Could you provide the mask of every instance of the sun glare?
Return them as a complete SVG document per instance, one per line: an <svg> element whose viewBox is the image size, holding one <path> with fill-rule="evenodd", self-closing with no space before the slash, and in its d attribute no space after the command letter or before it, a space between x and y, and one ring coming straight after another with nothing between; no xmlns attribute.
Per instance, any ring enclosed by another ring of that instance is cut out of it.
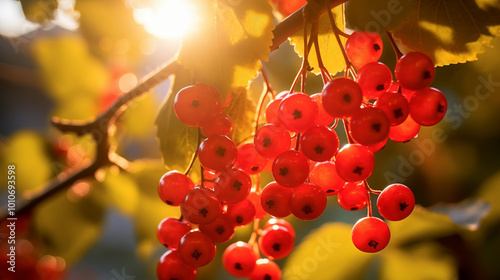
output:
<svg viewBox="0 0 500 280"><path fill-rule="evenodd" d="M134 17L136 21L144 26L147 32L159 38L166 39L177 39L182 37L182 36L188 28L193 19L191 10L185 0L166 0L164 1L158 1L156 7L147 7L139 8L134 10Z"/></svg>

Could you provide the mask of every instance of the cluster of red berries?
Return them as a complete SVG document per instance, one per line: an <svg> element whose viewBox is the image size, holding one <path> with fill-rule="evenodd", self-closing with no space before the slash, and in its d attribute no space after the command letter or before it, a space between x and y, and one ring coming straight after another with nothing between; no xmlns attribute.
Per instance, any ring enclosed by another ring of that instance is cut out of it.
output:
<svg viewBox="0 0 500 280"><path fill-rule="evenodd" d="M352 241L359 250L366 252L379 252L389 243L390 230L384 220L372 216L370 194L378 194L377 207L381 216L387 220L396 221L406 218L413 210L415 201L412 191L403 184L391 184L381 191L371 189L366 180L374 170L374 153L384 147L388 139L398 142L408 141L416 136L421 126L429 126L438 123L444 116L447 106L445 97L439 90L429 87L434 77L434 65L426 55L416 52L406 54L398 60L395 70L395 82L389 68L378 60L382 52L382 41L378 34L354 32L347 41L345 48L349 60L358 71L354 78L342 77L328 80L321 93L310 95L299 92L283 92L270 101L265 110L266 124L257 129L252 143L243 143L239 147L227 136L232 128L231 120L224 112L220 95L216 89L208 85L198 84L184 88L177 93L174 103L174 111L180 121L189 126L198 127L206 137L198 147L198 158L203 169L202 180L196 186L188 176L177 171L169 171L159 181L159 197L170 206L180 206L182 218L167 217L158 225L158 239L170 250L161 257L157 272L160 279L194 279L196 268L208 264L214 257L217 243L227 242L233 236L235 227L249 225L254 219L257 223L268 214L274 217L261 229L253 230L258 236L247 243L239 241L227 247L223 255L223 266L231 275L253 279L280 279L281 271L273 261L287 256L293 248L295 235L293 227L283 218L291 214L302 220L317 219L325 210L328 196L336 195L339 205L350 212L368 207L368 216L359 220L352 228ZM265 170L271 172L274 180L262 189L252 179L251 175L256 175ZM340 147L339 137L334 129L340 119L344 122L348 143Z"/></svg>

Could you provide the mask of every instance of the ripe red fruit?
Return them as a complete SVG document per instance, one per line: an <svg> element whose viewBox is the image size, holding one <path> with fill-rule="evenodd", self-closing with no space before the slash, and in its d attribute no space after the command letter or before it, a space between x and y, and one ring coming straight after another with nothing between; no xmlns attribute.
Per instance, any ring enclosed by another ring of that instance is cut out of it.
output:
<svg viewBox="0 0 500 280"><path fill-rule="evenodd" d="M292 214L296 217L302 220L312 220L318 218L324 211L326 207L327 201L327 197L325 191L320 187L314 184L310 183L305 183L295 188L294 188L290 196L290 201L289 203Z"/></svg>
<svg viewBox="0 0 500 280"><path fill-rule="evenodd" d="M159 182L158 190L159 196L163 202L169 205L174 206L179 206L184 199L187 193L194 188L194 184L191 179L187 176L179 172L174 170L168 172L162 176Z"/></svg>
<svg viewBox="0 0 500 280"><path fill-rule="evenodd" d="M292 189L284 187L280 185L276 182L272 182L265 186L261 193L260 199L262 208L268 213L273 216L280 218L286 217L291 214L291 210L289 204L289 200Z"/></svg>
<svg viewBox="0 0 500 280"><path fill-rule="evenodd" d="M277 225L285 227L290 233L293 237L294 239L295 237L295 231L293 227L287 220L278 218L272 218L268 220L263 227L263 229L266 229L274 225Z"/></svg>
<svg viewBox="0 0 500 280"><path fill-rule="evenodd" d="M236 146L232 140L226 136L222 135L215 135L207 138L200 144L198 156L200 162L204 168L215 171L222 171L233 166L236 161L237 157L237 150Z"/></svg>
<svg viewBox="0 0 500 280"><path fill-rule="evenodd" d="M352 138L358 143L364 145L369 145L381 142L388 137L390 124L387 115L381 109L372 107L365 107L357 110L352 116L349 128Z"/></svg>
<svg viewBox="0 0 500 280"><path fill-rule="evenodd" d="M365 146L358 144L346 144L338 153L336 157L336 164L337 172L341 178L348 182L353 182L362 181L369 177L373 171L374 165L374 156L372 152Z"/></svg>
<svg viewBox="0 0 500 280"><path fill-rule="evenodd" d="M415 199L412 191L406 186L402 184L391 184L384 189L380 194L377 201L377 207L380 214L383 217L388 220L395 221L401 220L405 218L410 215L414 208L415 204Z"/></svg>
<svg viewBox="0 0 500 280"><path fill-rule="evenodd" d="M294 239L291 233L284 227L278 225L274 225L262 231L261 237L259 238L258 242L261 253L267 257L271 257L275 259L280 259L285 257L292 251L294 244Z"/></svg>
<svg viewBox="0 0 500 280"><path fill-rule="evenodd" d="M390 139L396 142L405 142L410 140L416 137L417 136L421 126L413 120L414 119L410 116L412 115L408 116L404 122L398 125L390 127L389 136Z"/></svg>
<svg viewBox="0 0 500 280"><path fill-rule="evenodd" d="M181 259L177 250L169 250L162 255L158 263L157 268L157 276L159 280L181 279L190 280L194 280L196 275L196 269L193 267L188 265Z"/></svg>
<svg viewBox="0 0 500 280"><path fill-rule="evenodd" d="M335 164L336 163L328 161L326 162L322 162L315 165L311 171L309 176L310 182L319 186L324 190L327 196L335 195L344 187L345 181L338 175Z"/></svg>
<svg viewBox="0 0 500 280"><path fill-rule="evenodd" d="M179 221L177 218L167 217L160 222L157 228L157 237L161 244L170 249L176 249L180 240L185 234L191 230L191 225L184 221Z"/></svg>
<svg viewBox="0 0 500 280"><path fill-rule="evenodd" d="M205 136L209 137L215 135L227 135L231 132L232 128L232 122L229 116L222 112L218 112L220 113L215 114L209 122L207 122L201 126L201 131Z"/></svg>
<svg viewBox="0 0 500 280"><path fill-rule="evenodd" d="M306 4L306 0L271 0L271 3L277 6L278 10L284 18L288 16Z"/></svg>
<svg viewBox="0 0 500 280"><path fill-rule="evenodd" d="M235 229L233 224L228 221L224 215L220 215L216 220L210 223L199 226L200 231L206 234L216 243L223 243L229 240L233 237Z"/></svg>
<svg viewBox="0 0 500 280"><path fill-rule="evenodd" d="M392 126L401 124L409 115L409 104L407 100L401 93L395 92L387 92L381 95L380 95L375 104L375 108L378 108L385 112L389 120L390 125Z"/></svg>
<svg viewBox="0 0 500 280"><path fill-rule="evenodd" d="M214 115L221 111L221 98L219 92L211 86L199 84L194 84L196 85L189 86L182 89L176 94L173 107L176 115L181 122L189 126L198 127L202 126L206 122L211 121Z"/></svg>
<svg viewBox="0 0 500 280"><path fill-rule="evenodd" d="M242 170L233 168L221 172L214 182L214 191L218 199L225 202L230 203L237 203L243 201L247 197L251 190L252 182L250 176Z"/></svg>
<svg viewBox="0 0 500 280"><path fill-rule="evenodd" d="M238 277L247 277L251 274L254 269L256 265L257 256L255 254L252 246L247 243L239 241L228 246L224 252L222 258L222 263L227 272L233 276Z"/></svg>
<svg viewBox="0 0 500 280"><path fill-rule="evenodd" d="M268 161L267 159L263 157L257 152L253 143L248 143L243 145L238 148L238 154L236 163L236 167L240 168L250 175L257 174L264 170L265 166L267 165Z"/></svg>
<svg viewBox="0 0 500 280"><path fill-rule="evenodd" d="M310 128L315 124L318 114L318 106L316 102L308 95L303 93L293 93L287 95L280 103L278 110L278 118L281 124L286 129L293 132L303 132Z"/></svg>
<svg viewBox="0 0 500 280"><path fill-rule="evenodd" d="M362 67L358 72L357 81L363 92L363 96L368 99L376 99L382 94L386 92L390 86L392 81L392 73L390 69L384 64L380 62L370 62Z"/></svg>
<svg viewBox="0 0 500 280"><path fill-rule="evenodd" d="M371 253L380 251L386 247L390 239L390 231L386 223L380 219L376 217L366 217L359 220L355 224L352 229L351 235L353 243L358 249L362 251Z"/></svg>
<svg viewBox="0 0 500 280"><path fill-rule="evenodd" d="M266 121L267 123L280 124L278 116L278 109L282 99L284 98L277 98L273 100L272 100L268 103L266 107L265 114Z"/></svg>
<svg viewBox="0 0 500 280"><path fill-rule="evenodd" d="M274 262L270 260L266 259L260 259L256 261L256 265L249 277L249 280L277 280L281 279L282 273L278 265Z"/></svg>
<svg viewBox="0 0 500 280"><path fill-rule="evenodd" d="M311 160L319 162L330 160L334 156L338 150L339 146L339 140L336 132L325 126L315 126L308 130L302 134L300 142L301 146L301 150L304 155Z"/></svg>
<svg viewBox="0 0 500 280"><path fill-rule="evenodd" d="M324 108L327 113L336 118L343 118L350 117L354 111L360 108L363 97L362 89L356 82L349 78L341 77L342 78L337 78L327 83L322 90L322 103Z"/></svg>
<svg viewBox="0 0 500 280"><path fill-rule="evenodd" d="M446 113L447 109L447 103L446 98L442 92L435 88L424 88L414 93L410 101L410 114L414 121L421 125L427 126L431 126L436 124L441 121Z"/></svg>
<svg viewBox="0 0 500 280"><path fill-rule="evenodd" d="M181 258L188 266L198 267L206 265L211 262L215 255L216 249L215 245L209 236L204 233L197 230L192 230L181 238L178 247L178 251Z"/></svg>
<svg viewBox="0 0 500 280"><path fill-rule="evenodd" d="M322 98L322 94L321 93L317 93L310 96L317 103L318 107L318 116L316 120L316 125L323 126L328 126L334 122L336 118L332 116L326 112L323 106Z"/></svg>
<svg viewBox="0 0 500 280"><path fill-rule="evenodd" d="M363 182L347 182L343 188L337 195L337 200L340 206L346 210L351 211L355 211L363 209L367 205L368 199L368 192Z"/></svg>
<svg viewBox="0 0 500 280"><path fill-rule="evenodd" d="M410 52L399 59L396 65L394 70L396 79L400 84L404 88L411 90L417 90L422 89L430 85L434 79L435 73L434 63L432 61L428 56L422 53L418 52Z"/></svg>
<svg viewBox="0 0 500 280"><path fill-rule="evenodd" d="M305 182L309 174L309 162L302 152L293 150L287 150L276 157L273 163L272 170L272 174L277 183L283 186L291 188L295 187Z"/></svg>
<svg viewBox="0 0 500 280"><path fill-rule="evenodd" d="M291 138L289 132L282 127L277 125L271 124L267 124L259 128L254 137L254 143L256 151L262 156L267 159L273 159L279 154L289 149L291 142Z"/></svg>
<svg viewBox="0 0 500 280"><path fill-rule="evenodd" d="M373 33L354 31L350 36L346 42L345 50L350 62L358 69L359 69L364 65L371 62L376 62L381 57L383 50L383 43L381 37L377 33Z"/></svg>
<svg viewBox="0 0 500 280"><path fill-rule="evenodd" d="M260 194L252 190L248 196L248 199L254 204L256 211L255 218L258 219L262 219L267 216L267 213L263 208L261 204L261 201Z"/></svg>
<svg viewBox="0 0 500 280"><path fill-rule="evenodd" d="M205 188L196 187L191 191L187 194L184 200L180 205L180 209L183 216L186 220L194 224L207 224L212 222L220 215L221 211L221 203L216 197L214 191L209 189Z"/></svg>
<svg viewBox="0 0 500 280"><path fill-rule="evenodd" d="M243 226L247 225L254 220L256 212L255 206L248 198L240 202L232 204L227 204L227 211L225 215L228 220L235 226Z"/></svg>

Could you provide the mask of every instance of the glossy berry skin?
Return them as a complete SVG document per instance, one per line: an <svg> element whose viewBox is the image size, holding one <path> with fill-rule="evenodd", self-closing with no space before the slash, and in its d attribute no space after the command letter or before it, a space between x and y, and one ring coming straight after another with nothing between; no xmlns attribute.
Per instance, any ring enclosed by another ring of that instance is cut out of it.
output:
<svg viewBox="0 0 500 280"><path fill-rule="evenodd" d="M379 60L382 54L383 50L383 43L381 37L376 33L363 32L355 31L350 36L346 42L345 50L350 62L358 69L359 69L366 64L371 62L375 62Z"/></svg>
<svg viewBox="0 0 500 280"><path fill-rule="evenodd" d="M186 220L194 224L207 224L212 222L220 215L221 211L221 202L217 198L213 190L205 188L196 187L191 191L187 194L184 200L180 205L180 209L183 216Z"/></svg>
<svg viewBox="0 0 500 280"><path fill-rule="evenodd" d="M368 99L376 99L382 94L386 92L391 84L392 80L392 73L390 69L384 64L380 62L372 62L363 66L358 72L357 81L363 92L363 96Z"/></svg>
<svg viewBox="0 0 500 280"><path fill-rule="evenodd" d="M413 210L415 205L415 199L412 191L406 186L402 184L391 184L384 189L380 194L377 200L377 207L379 212L385 219L393 221L398 221L403 219L409 216Z"/></svg>
<svg viewBox="0 0 500 280"><path fill-rule="evenodd" d="M293 188L303 183L307 178L309 174L309 162L302 152L293 150L287 150L276 157L273 163L272 170L272 174L277 183L285 187Z"/></svg>
<svg viewBox="0 0 500 280"><path fill-rule="evenodd" d="M364 180L370 176L373 171L374 165L374 156L372 152L365 146L358 144L346 144L338 153L336 157L336 164L337 172L341 178L348 182L355 182Z"/></svg>
<svg viewBox="0 0 500 280"><path fill-rule="evenodd" d="M338 174L336 169L335 162L327 161L325 162L317 163L312 169L309 176L310 182L319 186L324 190L327 196L335 195L342 189L345 184L345 180L342 179Z"/></svg>
<svg viewBox="0 0 500 280"><path fill-rule="evenodd" d="M288 16L300 8L307 3L306 0L271 0L271 3L277 6L278 10L284 18Z"/></svg>
<svg viewBox="0 0 500 280"><path fill-rule="evenodd" d="M411 116L408 116L404 122L398 125L390 127L389 136L390 139L396 142L405 142L409 141L417 136L421 126L419 124L415 122Z"/></svg>
<svg viewBox="0 0 500 280"><path fill-rule="evenodd" d="M192 230L181 238L178 247L178 251L181 258L187 265L195 267L200 267L206 265L211 262L215 255L216 249L215 245L209 236L202 232L197 230Z"/></svg>
<svg viewBox="0 0 500 280"><path fill-rule="evenodd" d="M221 111L221 97L217 90L211 86L199 84L194 84L196 85L189 86L182 89L176 94L174 101L174 111L179 120L186 125L194 127L199 127L208 121L211 121L214 115Z"/></svg>
<svg viewBox="0 0 500 280"><path fill-rule="evenodd" d="M248 194L248 199L253 203L256 210L255 218L258 219L262 219L267 216L268 213L264 210L261 204L261 199L260 194L256 193L255 191L251 191L249 195Z"/></svg>
<svg viewBox="0 0 500 280"><path fill-rule="evenodd" d="M352 116L349 128L352 138L358 143L364 145L369 145L381 142L388 137L390 124L389 119L385 113L381 109L372 107L365 107L367 108L362 108L356 111Z"/></svg>
<svg viewBox="0 0 500 280"><path fill-rule="evenodd" d="M282 127L278 125L272 124L267 124L258 129L254 137L254 143L256 151L262 156L267 159L274 159L278 155L283 152L289 149L291 144L291 138L289 132Z"/></svg>
<svg viewBox="0 0 500 280"><path fill-rule="evenodd" d="M178 244L180 240L185 234L191 230L191 225L184 221L179 221L177 218L167 217L160 222L157 228L157 237L161 244L170 249L177 249Z"/></svg>
<svg viewBox="0 0 500 280"><path fill-rule="evenodd" d="M275 217L282 218L287 216L291 214L291 210L289 204L289 200L292 190L292 189L284 187L275 182L271 182L263 188L260 199L262 208L269 214Z"/></svg>
<svg viewBox="0 0 500 280"><path fill-rule="evenodd" d="M322 90L322 103L324 108L327 113L336 118L343 118L350 117L354 111L360 108L363 97L363 93L361 88L354 80L344 77L337 78L327 83Z"/></svg>
<svg viewBox="0 0 500 280"><path fill-rule="evenodd" d="M381 109L387 116L389 120L390 125L392 126L401 124L409 115L409 103L405 97L401 93L395 92L386 92L379 96L379 97L375 103L375 108Z"/></svg>
<svg viewBox="0 0 500 280"><path fill-rule="evenodd" d="M255 217L256 211L254 204L248 199L246 199L240 202L232 204L227 204L227 211L225 215L228 220L235 226L243 226L247 225L253 221Z"/></svg>
<svg viewBox="0 0 500 280"><path fill-rule="evenodd" d="M303 93L293 93L287 95L280 103L278 110L278 119L280 120L280 124L286 129L293 132L303 132L310 128L315 124L318 114L318 106L316 102L308 95Z"/></svg>
<svg viewBox="0 0 500 280"><path fill-rule="evenodd" d="M222 112L220 112L213 116L213 118L208 122L207 122L201 126L201 131L205 136L209 137L215 135L227 135L231 132L232 128L232 122L229 116Z"/></svg>
<svg viewBox="0 0 500 280"><path fill-rule="evenodd" d="M294 216L302 220L313 220L319 217L324 211L326 207L327 201L327 197L325 191L320 187L314 184L310 183L305 183L295 188L294 188L290 196L290 208Z"/></svg>
<svg viewBox="0 0 500 280"><path fill-rule="evenodd" d="M417 90L422 89L429 86L432 82L435 75L435 71L434 64L430 58L426 55L422 53L418 52L410 52L399 59L396 65L394 70L396 79L400 84L404 88L411 90Z"/></svg>
<svg viewBox="0 0 500 280"><path fill-rule="evenodd" d="M282 99L284 98L277 98L273 100L272 100L268 103L266 107L265 114L266 122L269 123L278 124L279 126L280 122L278 116L278 109Z"/></svg>
<svg viewBox="0 0 500 280"><path fill-rule="evenodd" d="M253 143L244 144L238 148L238 155L236 163L236 167L240 168L248 174L251 175L257 174L263 171L268 162L268 160L260 155L256 150Z"/></svg>
<svg viewBox="0 0 500 280"><path fill-rule="evenodd" d="M228 246L225 250L222 257L222 263L226 271L233 276L238 277L247 277L251 274L254 269L256 265L257 256L255 254L252 246L247 243L239 241Z"/></svg>
<svg viewBox="0 0 500 280"><path fill-rule="evenodd" d="M249 280L280 280L282 276L282 273L279 267L275 262L268 259L260 259L256 261L256 265L249 277Z"/></svg>
<svg viewBox="0 0 500 280"><path fill-rule="evenodd" d="M442 92L435 88L425 88L414 93L410 101L410 114L415 122L421 125L426 126L431 126L436 124L443 119L446 113L447 109L447 103L446 98Z"/></svg>
<svg viewBox="0 0 500 280"><path fill-rule="evenodd" d="M263 228L264 229L266 229L274 225L277 225L285 227L293 237L294 239L295 237L295 231L293 227L287 220L278 218L270 218L265 224Z"/></svg>
<svg viewBox="0 0 500 280"><path fill-rule="evenodd" d="M321 93L317 93L310 96L317 103L318 107L318 116L316 120L316 125L321 126L328 126L334 122L335 118L328 114L325 110L323 106L322 99L322 95Z"/></svg>
<svg viewBox="0 0 500 280"><path fill-rule="evenodd" d="M225 202L230 203L237 203L243 201L247 197L250 192L252 184L251 178L247 173L240 169L233 168L221 172L214 182L214 191L218 199Z"/></svg>
<svg viewBox="0 0 500 280"><path fill-rule="evenodd" d="M388 138L385 138L385 139L377 143L375 143L368 145L367 146L372 153L374 153L384 148L388 140Z"/></svg>
<svg viewBox="0 0 500 280"><path fill-rule="evenodd" d="M238 154L236 146L232 140L226 136L222 135L215 135L207 138L201 143L199 148L198 155L199 160L203 167L207 169L219 172L231 167L235 164Z"/></svg>
<svg viewBox="0 0 500 280"><path fill-rule="evenodd" d="M339 140L336 132L325 126L315 126L303 133L301 136L300 145L301 143L301 150L304 155L311 160L319 162L330 160L334 156L338 150L339 146Z"/></svg>
<svg viewBox="0 0 500 280"><path fill-rule="evenodd" d="M346 210L351 211L357 211L362 209L367 206L368 198L368 192L365 187L363 182L349 182L345 184L343 189L339 192L337 196L337 200L340 206Z"/></svg>
<svg viewBox="0 0 500 280"><path fill-rule="evenodd" d="M291 233L284 227L278 225L274 225L262 231L261 237L259 238L258 242L261 253L267 257L271 257L275 259L280 259L285 257L292 251L294 244L294 239Z"/></svg>
<svg viewBox="0 0 500 280"><path fill-rule="evenodd" d="M233 237L235 229L233 224L229 221L228 221L224 215L220 215L217 219L210 223L199 226L200 231L206 234L211 238L213 242L218 243L223 243L229 240Z"/></svg>
<svg viewBox="0 0 500 280"><path fill-rule="evenodd" d="M188 265L181 259L177 250L169 250L162 255L158 263L157 268L157 276L159 280L183 279L188 280L194 280L196 275L196 269L193 267Z"/></svg>
<svg viewBox="0 0 500 280"><path fill-rule="evenodd" d="M376 217L366 217L357 221L353 227L351 233L352 240L354 245L361 251L371 253L380 251L386 247L390 239L390 231L386 223L382 220Z"/></svg>
<svg viewBox="0 0 500 280"><path fill-rule="evenodd" d="M186 194L194 188L194 184L191 179L187 176L177 171L169 171L160 178L158 189L159 196L162 201L169 205L174 206L179 206L185 198Z"/></svg>

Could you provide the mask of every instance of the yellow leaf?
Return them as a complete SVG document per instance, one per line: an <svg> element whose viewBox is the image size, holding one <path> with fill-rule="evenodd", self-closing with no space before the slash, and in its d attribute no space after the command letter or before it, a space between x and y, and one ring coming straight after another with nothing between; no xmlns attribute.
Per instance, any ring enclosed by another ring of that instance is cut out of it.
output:
<svg viewBox="0 0 500 280"><path fill-rule="evenodd" d="M106 203L117 208L121 212L128 216L134 215L137 209L139 194L138 186L131 176L123 172L119 172L115 166L109 169L114 169L118 171L107 171L103 182L98 187L98 192L104 196L103 198Z"/></svg>
<svg viewBox="0 0 500 280"><path fill-rule="evenodd" d="M130 105L126 112L121 116L121 122L125 125L126 129L127 136L139 138L143 138L148 137L153 130L153 126L155 117L156 108L154 99L150 93L146 93L146 94L136 100L132 103Z"/></svg>
<svg viewBox="0 0 500 280"><path fill-rule="evenodd" d="M355 248L351 240L351 233L352 225L337 223L324 224L324 225L310 233L292 252L288 258L283 269L283 279L292 280L301 280L310 279L319 280L323 279L327 280L334 279L360 279L365 275L367 267L377 254L370 254L364 253Z"/></svg>
<svg viewBox="0 0 500 280"><path fill-rule="evenodd" d="M202 82L216 87L221 93L223 101L229 92L235 90L238 86L246 87L251 79L255 77L260 67L259 60L266 60L272 44L273 17L272 8L267 0L238 1L220 0L192 0L197 8L196 13L197 21L195 25L183 40L183 45L179 57L180 63L188 69L192 70L198 82Z"/></svg>
<svg viewBox="0 0 500 280"><path fill-rule="evenodd" d="M238 88L231 96L231 101L226 111L230 117L232 122L233 127L231 132L228 136L236 143L238 143L252 134L253 130L253 126L254 118L256 107L255 103L250 98L249 94L245 88Z"/></svg>
<svg viewBox="0 0 500 280"><path fill-rule="evenodd" d="M332 29L328 15L326 14L321 15L319 20L318 41L320 48L321 57L326 68L333 75L345 69L345 61ZM303 37L304 33L302 29L290 37L290 41L294 46L296 52L302 57L304 56L304 44ZM343 11L341 6L336 6L332 11L336 25L341 31L344 31L344 20ZM314 46L309 53L309 59L310 65L314 68L313 73L320 74L316 52ZM342 44L345 44L346 40L344 37L341 37ZM311 28L309 28L308 35L311 35Z"/></svg>

